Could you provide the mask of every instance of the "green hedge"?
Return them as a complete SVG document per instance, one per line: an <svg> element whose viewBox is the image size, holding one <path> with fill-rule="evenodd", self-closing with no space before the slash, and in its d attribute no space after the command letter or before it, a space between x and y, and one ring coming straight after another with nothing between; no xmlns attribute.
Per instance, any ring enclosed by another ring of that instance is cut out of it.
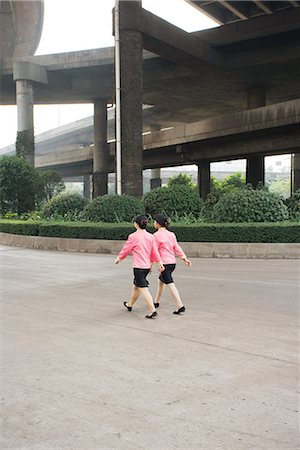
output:
<svg viewBox="0 0 300 450"><path fill-rule="evenodd" d="M212 224L202 223L186 225L177 223L170 227L176 234L179 241L184 242L238 242L295 243L300 242L300 223L281 223L255 223L251 224L247 223L239 224ZM13 234L19 234L33 236L41 236L71 238L94 239L121 240L125 240L129 234L134 231L133 225L129 223L118 224L75 222L52 222L40 221L0 220L0 231ZM154 228L149 226L149 231L154 232Z"/></svg>
<svg viewBox="0 0 300 450"><path fill-rule="evenodd" d="M136 215L145 214L145 209L141 201L134 197L127 195L119 195L114 194L108 195L100 196L92 200L85 208L81 215L81 219L93 222L120 223L129 221L130 223Z"/></svg>
<svg viewBox="0 0 300 450"><path fill-rule="evenodd" d="M279 222L277 223L232 223L208 224L209 223L185 225L175 224L170 228L176 233L178 241L187 242L218 242L271 243L300 243L300 224L292 223L285 223Z"/></svg>

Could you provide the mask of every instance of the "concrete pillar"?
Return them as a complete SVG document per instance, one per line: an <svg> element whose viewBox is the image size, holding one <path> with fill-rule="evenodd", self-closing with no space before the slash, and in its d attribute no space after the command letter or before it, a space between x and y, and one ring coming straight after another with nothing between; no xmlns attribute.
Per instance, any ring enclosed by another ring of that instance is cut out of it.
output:
<svg viewBox="0 0 300 450"><path fill-rule="evenodd" d="M154 168L156 169L151 169L150 182L150 188L151 190L157 188L157 187L161 187L162 183L161 174L161 169L159 168ZM159 126L161 125L151 125L150 130L151 128L151 133L159 132L161 127Z"/></svg>
<svg viewBox="0 0 300 450"><path fill-rule="evenodd" d="M21 156L34 166L34 136L33 113L33 83L36 82L48 85L48 76L46 68L44 66L38 65L23 61L13 61L13 78L16 83L16 98L18 117L18 128L16 147L17 155Z"/></svg>
<svg viewBox="0 0 300 450"><path fill-rule="evenodd" d="M200 197L204 200L205 200L207 196L210 192L210 162L208 161L203 161L199 163L198 164L198 188Z"/></svg>
<svg viewBox="0 0 300 450"><path fill-rule="evenodd" d="M122 193L132 195L137 197L142 196L143 192L143 112L142 108L143 98L143 88L142 84L143 72L143 35L138 31L122 28L122 18L127 16L136 17L141 9L141 1L120 1L120 62L121 84L121 112L122 166Z"/></svg>
<svg viewBox="0 0 300 450"><path fill-rule="evenodd" d="M256 155L247 157L246 168L246 182L251 184L253 188L257 187L258 183L262 183L264 186L265 179L264 168L264 155ZM261 107L266 105L266 91L265 87L259 86L250 87L247 91L247 109L253 109Z"/></svg>
<svg viewBox="0 0 300 450"><path fill-rule="evenodd" d="M107 194L108 182L108 156L107 133L107 101L102 99L97 99L94 103L94 142L93 165L93 198Z"/></svg>
<svg viewBox="0 0 300 450"><path fill-rule="evenodd" d="M16 80L16 92L17 114L18 121L17 126L17 139L16 146L17 154L27 160L30 164L34 165L34 142L33 119L33 83L28 80Z"/></svg>
<svg viewBox="0 0 300 450"><path fill-rule="evenodd" d="M300 153L296 153L292 155L292 193L300 189Z"/></svg>
<svg viewBox="0 0 300 450"><path fill-rule="evenodd" d="M151 190L157 188L157 187L161 187L162 183L161 174L161 169L159 168L154 168L156 169L151 169L150 184L150 188Z"/></svg>
<svg viewBox="0 0 300 450"><path fill-rule="evenodd" d="M86 199L90 200L90 195L91 183L90 176L89 174L85 174L83 178L83 195Z"/></svg>
<svg viewBox="0 0 300 450"><path fill-rule="evenodd" d="M265 176L265 167L264 156L262 155L255 155L247 157L246 176L246 183L250 183L254 189L257 187L258 183L262 183L264 186Z"/></svg>

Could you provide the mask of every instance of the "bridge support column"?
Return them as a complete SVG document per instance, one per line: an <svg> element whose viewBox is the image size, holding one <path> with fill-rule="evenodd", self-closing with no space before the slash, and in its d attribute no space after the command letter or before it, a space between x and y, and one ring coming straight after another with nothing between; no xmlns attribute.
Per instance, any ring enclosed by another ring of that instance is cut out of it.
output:
<svg viewBox="0 0 300 450"><path fill-rule="evenodd" d="M94 103L94 142L93 165L93 198L107 194L108 184L108 156L107 133L107 101L102 99L97 99Z"/></svg>
<svg viewBox="0 0 300 450"><path fill-rule="evenodd" d="M296 153L292 155L292 193L300 189L300 153Z"/></svg>
<svg viewBox="0 0 300 450"><path fill-rule="evenodd" d="M256 155L254 156L247 157L246 164L246 183L250 183L254 189L260 183L265 184L265 170L264 155ZM247 109L253 109L265 106L266 104L266 91L265 87L261 86L255 86L247 89Z"/></svg>
<svg viewBox="0 0 300 450"><path fill-rule="evenodd" d="M265 167L264 156L260 155L255 155L253 156L247 157L246 176L246 183L250 183L254 189L255 189L260 182L264 185L265 177Z"/></svg>
<svg viewBox="0 0 300 450"><path fill-rule="evenodd" d="M126 16L133 17L137 16L138 12L141 8L141 1L137 1L124 1L120 2L120 62L121 84L121 128L122 150L122 193L128 194L138 197L143 195L143 139L142 135L143 129L143 87L142 83L143 73L143 35L138 31L122 28L122 17L126 20Z"/></svg>
<svg viewBox="0 0 300 450"><path fill-rule="evenodd" d="M90 176L89 174L85 174L83 178L83 195L86 199L90 200L90 191L91 185L90 180Z"/></svg>
<svg viewBox="0 0 300 450"><path fill-rule="evenodd" d="M154 168L156 169L151 169L150 187L151 191L152 190L158 187L161 187L162 183L161 174L161 169L159 168Z"/></svg>
<svg viewBox="0 0 300 450"><path fill-rule="evenodd" d="M210 161L201 161L198 165L198 184L199 194L202 199L205 200L207 196L210 192Z"/></svg>
<svg viewBox="0 0 300 450"><path fill-rule="evenodd" d="M42 66L26 62L13 62L13 77L16 82L16 97L18 120L18 129L16 145L17 154L27 160L30 164L34 165L34 135L33 112L33 101L34 95L33 83L36 82L44 84L48 84L48 77L46 68Z"/></svg>
<svg viewBox="0 0 300 450"><path fill-rule="evenodd" d="M158 187L161 187L162 183L161 176L161 169L159 168L154 168L156 169L151 169L150 182L150 189L152 190ZM151 129L151 133L159 132L161 127L157 124L152 124L150 128Z"/></svg>
<svg viewBox="0 0 300 450"><path fill-rule="evenodd" d="M18 156L22 157L32 165L34 165L34 148L33 103L33 83L30 81L21 79L16 81L16 92L17 114L18 119L17 128L17 132L16 151Z"/></svg>

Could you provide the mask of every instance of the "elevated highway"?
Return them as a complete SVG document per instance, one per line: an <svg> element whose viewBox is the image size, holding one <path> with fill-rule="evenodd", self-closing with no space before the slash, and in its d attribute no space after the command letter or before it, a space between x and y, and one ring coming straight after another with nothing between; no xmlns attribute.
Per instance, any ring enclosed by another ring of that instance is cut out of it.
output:
<svg viewBox="0 0 300 450"><path fill-rule="evenodd" d="M238 113L234 113L184 125L153 131L145 131L143 135L143 169L177 166L185 164L199 164L202 160L213 161L243 158L245 154L250 155L256 155L262 151L267 155L271 155L287 153L298 153L300 149L300 100L294 100ZM65 177L70 176L75 176L93 173L93 157L94 137L93 116L81 120L36 136L36 151L35 164L38 168L55 170ZM114 110L110 109L108 115L109 172L114 172L115 166ZM14 145L1 149L0 154L13 154L15 149ZM144 110L144 122L146 123L152 114L151 108Z"/></svg>
<svg viewBox="0 0 300 450"><path fill-rule="evenodd" d="M135 195L141 195L142 168L153 168L190 163L198 163L200 178L205 180L200 192L204 197L209 190L209 162L224 159L247 158L247 180L255 185L264 178L263 158L266 154L296 153L295 186L300 188L299 131L300 67L300 10L298 1L280 3L280 8L270 4L268 13L261 8L268 2L236 2L235 11L224 12L224 4L232 6L232 2L191 2L212 14L222 11L219 17L220 27L193 33L186 33L143 9L140 2L122 1L120 15L122 110L122 163L123 191ZM114 78L114 48L108 48L52 55L5 58L1 59L1 104L17 104L20 118L18 132L30 132L31 104L92 103L96 106L93 120L73 135L68 130L59 137L59 131L36 139L36 164L42 167L55 167L62 173L68 171L80 174L93 172L97 195L105 192L108 171L113 171L114 138L112 121L106 117L106 105L115 101ZM143 104L152 107L143 113Z"/></svg>

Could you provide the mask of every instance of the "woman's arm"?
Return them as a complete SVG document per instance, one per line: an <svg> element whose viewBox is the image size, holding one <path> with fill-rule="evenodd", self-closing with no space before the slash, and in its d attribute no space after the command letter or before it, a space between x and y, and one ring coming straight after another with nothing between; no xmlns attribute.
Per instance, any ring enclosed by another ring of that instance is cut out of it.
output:
<svg viewBox="0 0 300 450"><path fill-rule="evenodd" d="M132 235L129 235L129 236L118 255L118 256L115 261L115 264L117 264L128 256L132 250L134 246L134 239Z"/></svg>
<svg viewBox="0 0 300 450"><path fill-rule="evenodd" d="M183 260L183 261L187 266L191 266L192 265L190 260L187 259L187 257L184 252L180 245L178 244L177 239L175 233L174 234L174 243L173 247L174 251L178 256L179 258Z"/></svg>

